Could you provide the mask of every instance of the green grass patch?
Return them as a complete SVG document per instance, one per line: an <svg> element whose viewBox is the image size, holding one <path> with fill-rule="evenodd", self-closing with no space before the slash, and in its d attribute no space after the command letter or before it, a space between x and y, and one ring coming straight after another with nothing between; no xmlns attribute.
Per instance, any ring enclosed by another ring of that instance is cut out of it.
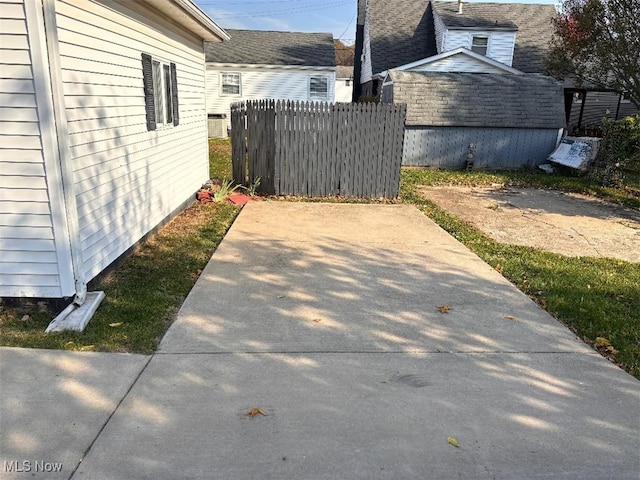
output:
<svg viewBox="0 0 640 480"><path fill-rule="evenodd" d="M604 187L587 176L550 174L519 170L511 171L468 171L459 170L455 171L415 168L405 168L402 173L403 184L410 185L417 184L439 186L449 185L460 186L488 186L496 184L527 188L553 189L599 197L605 200L634 208L640 208L639 186L632 181L624 188Z"/></svg>
<svg viewBox="0 0 640 480"><path fill-rule="evenodd" d="M593 345L602 353L640 380L640 264L611 259L603 259L587 257L575 258L552 253L529 247L502 244L493 240L474 227L442 209L419 194L417 187L421 185L484 185L514 180L511 184L523 187L543 187L536 175L531 177L522 173L479 173L432 171L408 169L402 173L401 197L405 202L414 204L444 229L474 252L589 344ZM556 182L543 186L577 191L565 185L574 185L575 179L556 178ZM605 339L611 347L598 343Z"/></svg>
<svg viewBox="0 0 640 480"><path fill-rule="evenodd" d="M83 332L65 332L44 334L44 330L53 317L53 313L45 311L44 304L9 308L5 305L0 311L0 345L33 348L150 353L154 351L198 277L238 213L240 208L226 203L196 203L177 216L144 243L116 269L103 279L94 289L106 292L106 298ZM215 141L211 149L210 163L214 178L230 178L230 160L225 151L218 151Z"/></svg>
<svg viewBox="0 0 640 480"><path fill-rule="evenodd" d="M209 139L209 156L210 178L221 180L232 180L232 160L230 139Z"/></svg>

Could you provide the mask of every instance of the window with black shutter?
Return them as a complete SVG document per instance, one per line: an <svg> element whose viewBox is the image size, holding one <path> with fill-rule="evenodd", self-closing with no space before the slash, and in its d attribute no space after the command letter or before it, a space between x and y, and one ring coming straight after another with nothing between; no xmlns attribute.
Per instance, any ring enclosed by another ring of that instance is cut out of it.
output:
<svg viewBox="0 0 640 480"><path fill-rule="evenodd" d="M167 62L143 53L142 60L144 91L147 125L147 130L154 130L161 126L172 125L176 127L179 123L178 92L176 64Z"/></svg>

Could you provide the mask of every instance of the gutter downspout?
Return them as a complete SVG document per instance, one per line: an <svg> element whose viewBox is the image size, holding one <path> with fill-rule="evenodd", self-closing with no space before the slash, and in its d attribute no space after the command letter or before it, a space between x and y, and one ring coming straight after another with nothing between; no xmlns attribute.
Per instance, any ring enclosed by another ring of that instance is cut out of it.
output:
<svg viewBox="0 0 640 480"><path fill-rule="evenodd" d="M69 141L69 137L65 106L60 60L58 34L55 7L55 0L43 0L43 9L46 41L49 60L53 103L56 129L58 139L60 168L64 198L65 211L67 219L71 256L71 261L74 279L75 289L73 304L79 306L83 304L86 298L87 288L82 251L80 244L80 234L78 214L71 162L72 158Z"/></svg>

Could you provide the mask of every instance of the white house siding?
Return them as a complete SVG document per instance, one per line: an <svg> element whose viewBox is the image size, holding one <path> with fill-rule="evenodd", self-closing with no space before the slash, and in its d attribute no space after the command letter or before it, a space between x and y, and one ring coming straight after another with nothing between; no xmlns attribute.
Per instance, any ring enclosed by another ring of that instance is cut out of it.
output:
<svg viewBox="0 0 640 480"><path fill-rule="evenodd" d="M444 51L449 51L461 47L471 49L472 41L472 36L484 36L489 38L487 56L508 66L512 66L516 32L485 31L451 30L451 29L446 32Z"/></svg>
<svg viewBox="0 0 640 480"><path fill-rule="evenodd" d="M445 41L446 35L446 27L443 22L442 19L437 12L433 9L434 27L435 35L437 52L438 54L442 53Z"/></svg>
<svg viewBox="0 0 640 480"><path fill-rule="evenodd" d="M309 101L309 80L311 76L326 76L328 81L328 101L333 103L335 96L335 71L333 67L325 70L317 69L287 68L250 66L224 67L207 65L206 82L207 110L209 114L225 114L230 126L230 104L244 100L265 99L283 99L295 101ZM222 95L220 83L222 72L228 72L239 73L241 77L241 95Z"/></svg>
<svg viewBox="0 0 640 480"><path fill-rule="evenodd" d="M366 7L365 21L363 29L363 49L361 57L361 64L360 83L363 84L372 80L373 74L372 70L371 47L371 40L369 28L370 21L369 18L369 3L367 0L365 9Z"/></svg>
<svg viewBox="0 0 640 480"><path fill-rule="evenodd" d="M507 72L484 62L481 62L467 55L457 54L420 66L409 69L409 71L436 72L457 72L480 73L492 73L503 74Z"/></svg>
<svg viewBox="0 0 640 480"><path fill-rule="evenodd" d="M335 86L335 102L344 102L349 103L352 101L353 85L353 80L341 78L342 79L336 79Z"/></svg>
<svg viewBox="0 0 640 480"><path fill-rule="evenodd" d="M29 35L37 33L29 31L25 6L22 0L2 0L0 4L0 297L38 296L43 297L63 297L62 293L49 191L47 183L45 155L39 122L40 118L36 93L34 78L34 69L42 75L42 69L32 68L32 52L29 45L37 46L39 38Z"/></svg>
<svg viewBox="0 0 640 480"><path fill-rule="evenodd" d="M115 2L103 1L105 6L86 0L57 0L56 5L61 69L82 251L87 280L94 277L192 196L208 177L206 114L204 98L204 56L202 42L172 27L170 32L163 25L152 24L142 16ZM147 131L141 57L142 52L177 65L179 126L160 126L154 131Z"/></svg>

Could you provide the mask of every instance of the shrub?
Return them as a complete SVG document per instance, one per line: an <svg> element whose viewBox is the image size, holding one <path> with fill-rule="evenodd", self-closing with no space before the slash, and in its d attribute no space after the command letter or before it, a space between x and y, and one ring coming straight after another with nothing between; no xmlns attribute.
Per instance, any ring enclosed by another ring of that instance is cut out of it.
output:
<svg viewBox="0 0 640 480"><path fill-rule="evenodd" d="M610 119L604 119L604 136L596 160L592 175L605 186L622 186L625 182L625 174L630 173L640 174L640 116L634 116L615 121Z"/></svg>

